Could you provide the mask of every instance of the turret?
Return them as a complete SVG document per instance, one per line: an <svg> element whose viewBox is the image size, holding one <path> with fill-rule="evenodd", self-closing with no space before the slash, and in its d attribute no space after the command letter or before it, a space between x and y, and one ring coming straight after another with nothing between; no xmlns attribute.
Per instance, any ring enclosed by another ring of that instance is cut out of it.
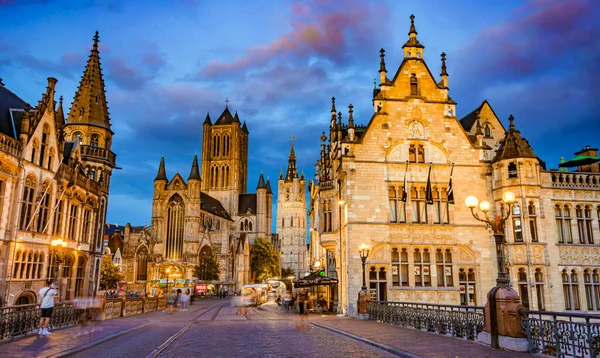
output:
<svg viewBox="0 0 600 358"><path fill-rule="evenodd" d="M26 104L25 106L23 115L21 123L20 134L19 139L23 145L23 146L26 145L29 139L29 135L30 127L31 108L29 104Z"/></svg>
<svg viewBox="0 0 600 358"><path fill-rule="evenodd" d="M52 77L50 77L46 80L48 80L48 85L46 91L45 97L47 105L46 106L46 111L50 113L53 113L55 108L54 103L55 90L55 86L58 80Z"/></svg>
<svg viewBox="0 0 600 358"><path fill-rule="evenodd" d="M198 162L197 158L197 154L195 154L194 157L193 161L192 166L189 177L188 176L188 181L197 180L201 180L201 178L199 172Z"/></svg>
<svg viewBox="0 0 600 358"><path fill-rule="evenodd" d="M380 75L380 86L385 85L387 82L387 72L384 59L385 55L385 50L381 47L380 54L380 67L379 71Z"/></svg>
<svg viewBox="0 0 600 358"><path fill-rule="evenodd" d="M403 45L404 55L405 58L423 58L423 51L424 47L417 39L417 33L414 22L415 15L410 15L411 23L410 29L408 34L409 38L407 42Z"/></svg>
<svg viewBox="0 0 600 358"><path fill-rule="evenodd" d="M348 137L349 141L353 142L355 139L355 132L353 114L353 106L351 103L349 106L348 131Z"/></svg>
<svg viewBox="0 0 600 358"><path fill-rule="evenodd" d="M288 159L288 166L285 179L286 182L290 182L298 178L298 174L296 166L296 158L294 148L294 137L292 137L292 142L290 151Z"/></svg>
<svg viewBox="0 0 600 358"><path fill-rule="evenodd" d="M446 54L443 52L442 51L441 58L442 64L440 76L441 76L442 82L441 80L442 87L447 88L448 88L448 75L446 67Z"/></svg>
<svg viewBox="0 0 600 358"><path fill-rule="evenodd" d="M162 155L157 175L154 180L155 182L158 181L163 181L167 182L168 180L166 174L164 156L163 157Z"/></svg>
<svg viewBox="0 0 600 358"><path fill-rule="evenodd" d="M481 112L477 111L476 116L476 131L477 145L480 149L481 148L484 146L483 138L483 134L482 127L480 123L480 113Z"/></svg>

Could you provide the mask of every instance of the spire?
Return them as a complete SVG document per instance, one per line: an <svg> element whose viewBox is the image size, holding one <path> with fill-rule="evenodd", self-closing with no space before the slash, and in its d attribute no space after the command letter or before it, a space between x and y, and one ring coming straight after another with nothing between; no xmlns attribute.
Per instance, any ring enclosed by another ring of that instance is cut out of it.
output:
<svg viewBox="0 0 600 358"><path fill-rule="evenodd" d="M206 125L212 125L212 124L209 113L208 111L205 119L205 120L203 124Z"/></svg>
<svg viewBox="0 0 600 358"><path fill-rule="evenodd" d="M286 175L285 181L291 181L296 178L298 178L298 174L296 166L296 158L294 148L294 137L292 136L291 138L292 140L290 152L288 160L288 167Z"/></svg>
<svg viewBox="0 0 600 358"><path fill-rule="evenodd" d="M272 190L270 183L270 179L267 179L266 184L267 194L271 194L273 193Z"/></svg>
<svg viewBox="0 0 600 358"><path fill-rule="evenodd" d="M233 123L240 123L240 121L237 111L236 111L233 119Z"/></svg>
<svg viewBox="0 0 600 358"><path fill-rule="evenodd" d="M242 131L246 133L247 134L250 132L248 131L247 126L245 120L242 126Z"/></svg>
<svg viewBox="0 0 600 358"><path fill-rule="evenodd" d="M379 72L387 72L385 64L385 60L384 59L385 55L385 51L382 47L380 50L380 67Z"/></svg>
<svg viewBox="0 0 600 358"><path fill-rule="evenodd" d="M164 158L164 156L162 156L161 159L157 175L155 179L155 181L162 180L166 181L168 180L166 174Z"/></svg>
<svg viewBox="0 0 600 358"><path fill-rule="evenodd" d="M262 175L262 171L259 178L259 181L256 189L266 189L266 186L263 174Z"/></svg>
<svg viewBox="0 0 600 358"><path fill-rule="evenodd" d="M279 180L284 180L283 172L282 171L282 167L280 170Z"/></svg>
<svg viewBox="0 0 600 358"><path fill-rule="evenodd" d="M342 127L342 115L341 110L339 113L338 111L338 116L337 127L340 131Z"/></svg>
<svg viewBox="0 0 600 358"><path fill-rule="evenodd" d="M443 88L447 88L448 86L448 74L446 68L446 55L443 51L441 54L442 67L441 65L441 84Z"/></svg>
<svg viewBox="0 0 600 358"><path fill-rule="evenodd" d="M303 180L305 179L304 171L302 170L300 179Z"/></svg>
<svg viewBox="0 0 600 358"><path fill-rule="evenodd" d="M483 135L482 127L480 123L480 115L479 110L476 114L476 135Z"/></svg>
<svg viewBox="0 0 600 358"><path fill-rule="evenodd" d="M67 118L67 125L72 124L82 124L80 123L90 124L111 130L110 120L105 91L105 86L102 74L98 46L99 38L98 31L95 32L93 47L86 66Z"/></svg>
<svg viewBox="0 0 600 358"><path fill-rule="evenodd" d="M348 128L352 128L354 127L353 110L353 106L351 103L349 106L349 113L348 124Z"/></svg>
<svg viewBox="0 0 600 358"><path fill-rule="evenodd" d="M192 166L190 174L188 178L188 180L201 180L199 172L197 154L196 155L195 153Z"/></svg>
<svg viewBox="0 0 600 358"><path fill-rule="evenodd" d="M404 58L408 58L412 57L423 58L422 49L425 47L421 44L420 44L417 38L417 32L414 23L415 15L410 15L411 23L410 29L408 34L409 38L403 46L404 52Z"/></svg>
<svg viewBox="0 0 600 358"><path fill-rule="evenodd" d="M492 162L495 163L501 160L520 158L535 158L539 159L535 154L532 148L527 140L521 136L520 131L515 129L513 115L511 114L509 118L509 128L503 140L500 141L500 145Z"/></svg>
<svg viewBox="0 0 600 358"><path fill-rule="evenodd" d="M334 117L336 113L337 112L335 106L335 97L332 97L332 105L331 112Z"/></svg>
<svg viewBox="0 0 600 358"><path fill-rule="evenodd" d="M55 121L57 123L57 127L62 128L64 125L65 121L63 107L63 98L61 95L59 99L59 104L56 112Z"/></svg>

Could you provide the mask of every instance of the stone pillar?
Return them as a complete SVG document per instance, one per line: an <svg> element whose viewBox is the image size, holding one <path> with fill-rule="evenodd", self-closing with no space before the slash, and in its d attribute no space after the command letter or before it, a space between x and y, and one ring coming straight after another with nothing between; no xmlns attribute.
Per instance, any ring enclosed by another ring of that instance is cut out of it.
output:
<svg viewBox="0 0 600 358"><path fill-rule="evenodd" d="M521 320L518 311L524 309L517 291L509 287L494 287L488 294L488 301L485 306L485 328L478 338L481 342L488 344L497 349L501 348L513 351L524 352L528 351L528 343L522 330L521 325Z"/></svg>

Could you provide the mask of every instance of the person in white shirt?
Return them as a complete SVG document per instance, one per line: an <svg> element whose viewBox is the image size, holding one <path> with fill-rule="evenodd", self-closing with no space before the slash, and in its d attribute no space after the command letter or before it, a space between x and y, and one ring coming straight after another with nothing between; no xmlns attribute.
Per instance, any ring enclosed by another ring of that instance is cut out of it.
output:
<svg viewBox="0 0 600 358"><path fill-rule="evenodd" d="M49 323L52 316L52 312L54 307L54 298L56 294L55 286L51 279L46 281L46 286L39 290L39 295L41 298L41 303L40 305L41 311L38 335L47 335L51 334L48 330Z"/></svg>
<svg viewBox="0 0 600 358"><path fill-rule="evenodd" d="M182 307L181 311L188 311L188 307L190 300L190 291L188 288L181 296L181 303Z"/></svg>

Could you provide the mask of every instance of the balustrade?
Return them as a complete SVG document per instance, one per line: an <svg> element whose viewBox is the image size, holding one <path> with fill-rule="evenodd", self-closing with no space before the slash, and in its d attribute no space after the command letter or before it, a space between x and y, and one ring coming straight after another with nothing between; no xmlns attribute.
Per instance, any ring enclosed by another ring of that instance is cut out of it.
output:
<svg viewBox="0 0 600 358"><path fill-rule="evenodd" d="M521 316L521 323L523 331L527 338L530 352L543 354L560 357L575 357L590 358L600 356L600 315L593 315L559 312L522 310L518 312Z"/></svg>
<svg viewBox="0 0 600 358"><path fill-rule="evenodd" d="M106 319L118 318L122 316L123 306L123 301L120 299L107 298L106 301L104 308L105 318Z"/></svg>
<svg viewBox="0 0 600 358"><path fill-rule="evenodd" d="M575 188L600 188L600 173L567 172L551 172L552 182L552 187Z"/></svg>
<svg viewBox="0 0 600 358"><path fill-rule="evenodd" d="M369 319L380 322L418 329L470 340L475 340L484 327L484 307L478 306L457 306L447 305L425 304L401 302L389 302L381 301L369 303L368 308Z"/></svg>
<svg viewBox="0 0 600 358"><path fill-rule="evenodd" d="M114 164L116 160L116 155L111 151L107 149L103 148L86 145L81 145L81 153L82 157L90 157L99 158Z"/></svg>
<svg viewBox="0 0 600 358"><path fill-rule="evenodd" d="M0 339L11 338L16 336L25 334L38 329L40 318L40 309L39 304L24 305L3 307L0 312ZM66 302L64 303L56 303L54 307L53 314L50 323L50 328L58 328L76 324L80 318L79 315L80 313L75 311L74 303Z"/></svg>
<svg viewBox="0 0 600 358"><path fill-rule="evenodd" d="M128 316L129 316L143 313L144 303L142 298L129 298L124 301L123 317Z"/></svg>
<svg viewBox="0 0 600 358"><path fill-rule="evenodd" d="M20 142L3 134L0 134L0 150L14 156L18 156L20 155L22 150L22 146Z"/></svg>

